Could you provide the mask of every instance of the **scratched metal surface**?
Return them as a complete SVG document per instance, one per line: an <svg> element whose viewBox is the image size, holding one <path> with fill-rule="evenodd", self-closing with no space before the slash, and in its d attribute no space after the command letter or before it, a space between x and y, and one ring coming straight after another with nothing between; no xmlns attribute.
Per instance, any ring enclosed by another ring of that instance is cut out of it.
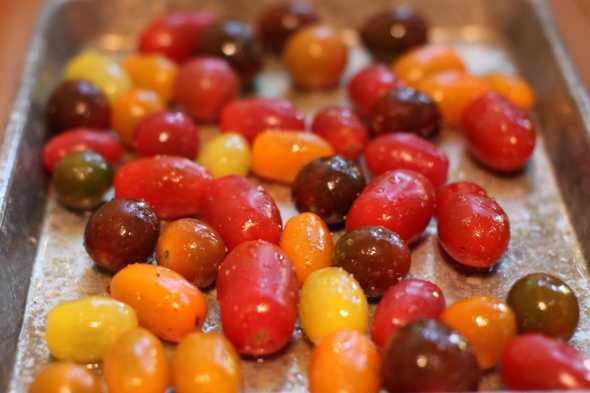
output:
<svg viewBox="0 0 590 393"><path fill-rule="evenodd" d="M432 223L423 239L413 249L411 276L432 280L441 286L449 302L475 294L489 294L504 298L513 281L530 272L544 271L559 275L573 287L580 301L582 318L572 343L590 355L590 290L588 284L587 260L590 243L587 200L590 193L589 104L556 32L543 1L426 0L412 2L433 21L433 41L452 44L461 52L473 72L504 71L521 73L531 82L539 97L535 112L539 133L538 147L526 171L512 176L497 176L479 167L463 151L461 135L455 130L444 130L438 142L450 156L450 180L464 179L478 182L500 201L510 217L512 234L509 250L496 270L488 274L467 273L446 259L438 247ZM44 338L45 317L49 309L62 301L107 291L109 276L94 269L82 246L82 233L87 217L64 210L47 191L47 179L41 168L39 152L46 135L42 123L42 107L51 89L59 82L63 66L67 59L83 48L92 47L120 57L134 48L134 37L148 19L168 9L192 8L189 1L100 0L49 3L40 21L9 126L3 133L0 154L0 383L0 391L23 393L37 371L50 361ZM243 360L243 392L303 392L307 390L306 372L310 347L298 329L289 347L277 356L262 360ZM324 19L346 28L344 34L352 49L351 62L343 80L369 60L358 44L350 26L356 26L368 12L393 2L386 0L316 0L318 8ZM270 61L257 81L257 94L290 98L310 116L319 108L327 104L348 103L343 90L305 94L291 89L287 75L275 62ZM223 14L248 20L252 18L263 3L249 0L207 0L200 3ZM264 184L280 205L284 221L295 213L286 187ZM214 293L210 293L210 310L205 330L220 330ZM484 378L481 389L501 389L496 373L491 372ZM209 126L204 133L205 139L217 131Z"/></svg>

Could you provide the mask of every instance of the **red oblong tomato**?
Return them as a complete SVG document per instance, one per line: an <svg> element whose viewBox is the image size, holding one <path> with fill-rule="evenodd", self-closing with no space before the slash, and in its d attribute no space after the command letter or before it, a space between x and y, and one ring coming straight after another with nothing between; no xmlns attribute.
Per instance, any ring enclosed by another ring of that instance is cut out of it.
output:
<svg viewBox="0 0 590 393"><path fill-rule="evenodd" d="M368 140L368 131L362 122L354 112L348 108L336 106L331 106L323 109L315 115L312 125L312 131L326 140L334 149L335 153L355 161L361 153Z"/></svg>
<svg viewBox="0 0 590 393"><path fill-rule="evenodd" d="M474 183L466 181L460 181L446 184L438 188L436 192L436 201L435 216L439 217L438 216L438 212L440 208L446 204L448 200L451 200L456 194L465 193L487 196L486 191L480 186Z"/></svg>
<svg viewBox="0 0 590 393"><path fill-rule="evenodd" d="M63 132L51 138L45 145L43 149L43 159L45 168L52 173L59 161L72 151L85 150L91 150L99 154L112 165L116 163L125 152L125 151L117 136L109 132L102 131L83 128L79 128Z"/></svg>
<svg viewBox="0 0 590 393"><path fill-rule="evenodd" d="M134 147L138 154L142 156L167 155L172 155L194 159L196 156L199 146L199 130L192 120L187 116L180 112L172 112L164 111L149 116L140 122L136 129L134 139Z"/></svg>
<svg viewBox="0 0 590 393"><path fill-rule="evenodd" d="M368 167L371 172L378 175L392 169L407 169L420 173L429 179L434 186L437 187L445 183L447 179L449 162L448 158L445 152L427 140L416 135L407 133L394 133L383 135L372 140L367 146L365 150L365 159Z"/></svg>
<svg viewBox="0 0 590 393"><path fill-rule="evenodd" d="M172 219L195 215L203 212L203 205L205 194L212 178L210 174L200 165L186 158L171 156L157 156L153 157L142 158L126 163L117 171L114 182L116 198L143 200L149 203L160 219Z"/></svg>
<svg viewBox="0 0 590 393"><path fill-rule="evenodd" d="M178 63L183 62L191 56L203 36L204 32L216 22L217 18L214 14L207 12L174 12L152 21L142 32L139 39L139 51L143 53L159 53Z"/></svg>
<svg viewBox="0 0 590 393"><path fill-rule="evenodd" d="M291 337L297 316L298 296L299 285L292 265L286 254L277 246L265 241L257 240L242 243L232 250L223 261L217 276L217 295L220 305L223 332L234 345L239 353L256 356L268 355L276 352L285 346Z"/></svg>
<svg viewBox="0 0 590 393"><path fill-rule="evenodd" d="M469 106L465 110L463 114L463 130L466 137L468 150L475 158L486 166L497 171L508 172L516 171L522 168L532 155L535 145L535 132L533 124L527 113L499 94L492 92L484 95L477 99Z"/></svg>
<svg viewBox="0 0 590 393"><path fill-rule="evenodd" d="M219 232L230 250L242 242L259 239L278 244L281 236L282 222L279 210L275 202L262 186L256 184L242 176L232 175L213 180L210 185L205 200L203 211L204 220Z"/></svg>
<svg viewBox="0 0 590 393"><path fill-rule="evenodd" d="M222 132L238 132L248 139L251 143L260 132L273 129L298 131L305 129L305 118L303 112L298 109L294 104L287 100L283 99L261 98L244 99L236 100L225 107L221 114L220 121L220 128Z"/></svg>
<svg viewBox="0 0 590 393"><path fill-rule="evenodd" d="M464 265L476 268L489 268L496 264L507 249L510 237L510 228L508 216L497 202L488 196L471 193L456 193L438 208L437 227L439 242L445 251L455 260Z"/></svg>
<svg viewBox="0 0 590 393"><path fill-rule="evenodd" d="M434 211L435 189L427 178L416 172L405 170L393 170L385 173L372 180L353 204L347 216L346 225L347 230L365 226L383 226L396 233L407 243L418 239L429 223Z"/></svg>
<svg viewBox="0 0 590 393"><path fill-rule="evenodd" d="M504 352L501 362L501 372L502 380L506 388L516 390L560 390L573 389L582 390L590 388L590 363L581 353L561 340L550 338L537 334L525 334L513 339Z"/></svg>
<svg viewBox="0 0 590 393"><path fill-rule="evenodd" d="M391 71L386 65L380 64L376 64L367 66L353 76L348 85L348 95L355 109L362 117L366 118L370 116L373 107L382 95L388 91L403 85L403 84Z"/></svg>
<svg viewBox="0 0 590 393"><path fill-rule="evenodd" d="M406 279L389 288L379 303L376 309L371 332L372 338L375 343L381 347L385 345L387 341L395 331L409 323L419 319L428 318L434 319L438 318L445 308L445 299L442 290L435 284L428 281L417 279Z"/></svg>

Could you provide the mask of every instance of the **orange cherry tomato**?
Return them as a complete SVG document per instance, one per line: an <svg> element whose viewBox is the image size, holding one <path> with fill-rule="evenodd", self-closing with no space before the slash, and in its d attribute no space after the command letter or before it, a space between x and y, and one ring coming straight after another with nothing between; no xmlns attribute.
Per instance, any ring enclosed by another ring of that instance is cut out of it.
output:
<svg viewBox="0 0 590 393"><path fill-rule="evenodd" d="M164 57L159 55L149 54L135 54L128 57L123 63L123 67L136 87L154 91L165 101L169 101L173 94L178 70L176 64Z"/></svg>
<svg viewBox="0 0 590 393"><path fill-rule="evenodd" d="M323 338L313 351L309 370L310 388L310 393L378 393L380 386L380 358L376 347L368 337L358 331L350 330L340 330Z"/></svg>
<svg viewBox="0 0 590 393"><path fill-rule="evenodd" d="M300 169L313 160L322 157L333 155L334 151L330 144L316 134L305 132L293 132L273 130L269 130L259 134L254 141L252 152L252 169L255 174L259 176L267 179L285 183L292 183Z"/></svg>
<svg viewBox="0 0 590 393"><path fill-rule="evenodd" d="M112 297L129 305L136 311L140 324L162 339L174 342L178 342L187 335L200 328L207 314L207 301L204 295L198 289L179 274L167 268L142 263L128 265L117 273L111 281L110 292Z"/></svg>
<svg viewBox="0 0 590 393"><path fill-rule="evenodd" d="M482 296L476 296L459 301L448 307L441 316L443 322L464 336L471 344L475 352L480 368L487 369L497 365L507 345L516 335L517 331L515 315L508 305L494 297Z"/></svg>
<svg viewBox="0 0 590 393"><path fill-rule="evenodd" d="M111 117L111 122L114 129L125 144L130 145L133 143L136 128L140 121L150 114L163 110L165 105L161 98L154 92L150 90L136 89L131 89L117 97L112 106Z"/></svg>
<svg viewBox="0 0 590 393"><path fill-rule="evenodd" d="M422 80L418 84L417 89L431 96L438 105L443 117L443 121L448 125L454 127L460 124L462 115L465 108L469 106L474 100L491 90L491 86L489 82L483 78L462 72L454 71L446 71L434 74Z"/></svg>
<svg viewBox="0 0 590 393"><path fill-rule="evenodd" d="M136 328L126 332L115 341L103 359L103 371L109 393L164 393L169 383L170 374L163 345L156 336L142 328Z"/></svg>
<svg viewBox="0 0 590 393"><path fill-rule="evenodd" d="M303 283L308 275L314 271L332 265L332 260L333 242L331 233L325 222L317 215L313 213L303 213L289 219L285 226L280 242L280 246L285 252L294 266L298 280Z"/></svg>
<svg viewBox="0 0 590 393"><path fill-rule="evenodd" d="M28 390L29 393L101 393L102 391L100 383L98 379L93 373L83 366L68 362L58 362L50 365L43 369L36 377L33 383Z"/></svg>
<svg viewBox="0 0 590 393"><path fill-rule="evenodd" d="M193 333L185 338L177 348L173 360L173 376L176 393L237 393L240 389L241 369L240 360L237 353L229 341L222 335L218 333Z"/></svg>
<svg viewBox="0 0 590 393"><path fill-rule="evenodd" d="M515 105L525 110L530 110L534 103L535 97L533 90L525 80L519 76L499 73L490 73L484 77L491 85L492 89L509 100Z"/></svg>
<svg viewBox="0 0 590 393"><path fill-rule="evenodd" d="M408 52L393 63L392 68L396 76L412 87L416 87L419 82L425 78L431 75L439 72L452 70L461 72L465 71L465 64L454 49L446 46L433 44L420 47Z"/></svg>

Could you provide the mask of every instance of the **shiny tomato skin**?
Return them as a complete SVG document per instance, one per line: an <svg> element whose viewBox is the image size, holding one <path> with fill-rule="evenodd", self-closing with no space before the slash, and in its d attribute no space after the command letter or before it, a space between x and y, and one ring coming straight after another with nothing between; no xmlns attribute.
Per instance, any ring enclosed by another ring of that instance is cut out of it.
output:
<svg viewBox="0 0 590 393"><path fill-rule="evenodd" d="M519 390L556 390L575 389L582 390L590 388L590 368L589 363L582 354L562 340L547 337L537 334L526 334L513 339L504 353L500 364L502 380L506 389Z"/></svg>
<svg viewBox="0 0 590 393"><path fill-rule="evenodd" d="M136 130L134 140L134 146L137 153L141 156L170 155L185 157L191 159L195 159L199 146L199 130L192 120L187 116L180 112L172 112L164 111L152 115L142 120L139 124Z"/></svg>
<svg viewBox="0 0 590 393"><path fill-rule="evenodd" d="M331 106L323 109L315 115L312 125L312 131L326 140L334 149L335 153L355 161L361 153L368 140L368 132L361 120L351 109L345 107L335 106Z"/></svg>
<svg viewBox="0 0 590 393"><path fill-rule="evenodd" d="M178 63L182 63L192 55L195 48L203 37L205 31L217 21L217 17L213 14L208 12L174 12L152 21L142 32L139 39L139 51L143 53L159 53Z"/></svg>
<svg viewBox="0 0 590 393"><path fill-rule="evenodd" d="M372 140L367 146L365 150L365 158L368 168L373 174L378 175L390 170L397 169L403 169L412 170L421 174L428 178L435 187L440 186L446 182L448 173L449 160L445 152L427 140L413 134L405 133L393 133L383 135Z"/></svg>
<svg viewBox="0 0 590 393"><path fill-rule="evenodd" d="M217 295L220 305L224 333L234 345L239 353L256 356L268 355L277 352L287 344L291 337L297 316L298 295L299 285L294 269L288 257L277 245L261 240L243 242L232 250L223 261L217 277Z"/></svg>
<svg viewBox="0 0 590 393"><path fill-rule="evenodd" d="M45 145L43 149L43 160L45 168L52 173L59 161L72 151L83 150L91 150L99 154L111 165L116 164L125 152L124 148L115 134L102 131L84 128L77 128L59 134L51 138Z"/></svg>
<svg viewBox="0 0 590 393"><path fill-rule="evenodd" d="M364 68L354 75L348 84L347 88L349 98L358 114L364 118L369 118L372 113L372 109L381 96L385 93L393 89L404 85L386 65L380 64L374 64Z"/></svg>
<svg viewBox="0 0 590 393"><path fill-rule="evenodd" d="M282 222L279 210L273 198L266 192L262 186L256 184L242 176L232 175L212 180L205 200L203 214L204 220L219 232L230 250L245 241L261 239L275 244L279 244L282 227Z"/></svg>
<svg viewBox="0 0 590 393"><path fill-rule="evenodd" d="M220 122L220 127L222 132L237 132L241 134L251 143L258 134L264 131L272 129L289 130L296 131L305 129L305 118L303 112L296 107L293 103L285 99L262 98L250 98L237 100L227 105L221 113Z"/></svg>
<svg viewBox="0 0 590 393"><path fill-rule="evenodd" d="M372 180L362 193L355 201L349 211L346 222L346 229L349 230L364 226L383 226L399 235L405 241L409 243L419 238L429 223L434 211L434 205L435 191L433 186L427 178L416 172L405 170L393 170L385 173Z"/></svg>
<svg viewBox="0 0 590 393"><path fill-rule="evenodd" d="M465 181L460 181L458 182L448 183L438 188L436 192L436 201L435 216L439 217L438 216L439 209L443 206L457 194L466 193L471 194L475 194L483 196L487 196L486 190L477 184L471 182Z"/></svg>
<svg viewBox="0 0 590 393"><path fill-rule="evenodd" d="M463 130L466 137L468 150L475 158L485 166L501 172L512 172L523 168L532 155L535 145L535 131L534 126L528 114L497 93L487 93L476 100L464 110L462 122Z"/></svg>
<svg viewBox="0 0 590 393"><path fill-rule="evenodd" d="M390 287L377 306L371 330L371 335L373 340L379 347L383 348L391 336L400 328L418 319L428 318L437 319L445 309L445 298L441 289L435 284L428 281L417 279L405 279L395 285Z"/></svg>
<svg viewBox="0 0 590 393"><path fill-rule="evenodd" d="M457 193L438 209L437 226L439 242L444 250L456 261L467 266L477 268L489 268L496 264L507 249L510 238L510 228L508 216L497 202L490 197L469 193Z"/></svg>
<svg viewBox="0 0 590 393"><path fill-rule="evenodd" d="M175 219L202 213L205 194L212 178L206 170L198 164L186 158L173 156L156 156L152 157L142 158L126 163L116 172L114 183L116 198L144 200L151 205L160 219Z"/></svg>

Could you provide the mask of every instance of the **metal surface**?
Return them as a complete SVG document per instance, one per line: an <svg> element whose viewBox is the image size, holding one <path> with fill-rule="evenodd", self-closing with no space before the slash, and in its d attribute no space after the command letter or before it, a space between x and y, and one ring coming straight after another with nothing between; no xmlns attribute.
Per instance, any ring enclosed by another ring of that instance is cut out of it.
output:
<svg viewBox="0 0 590 393"><path fill-rule="evenodd" d="M512 237L508 253L493 273L477 274L465 272L444 257L437 244L432 223L423 240L414 246L411 276L431 279L442 287L449 302L474 294L491 294L503 298L512 283L527 272L545 271L559 275L573 287L580 300L582 318L572 343L590 355L590 294L586 264L590 253L590 225L588 201L590 194L590 105L554 27L551 17L543 1L505 0L427 0L412 2L434 22L433 41L451 43L459 49L473 72L517 71L530 81L537 93L538 101L535 110L539 133L538 145L533 159L525 171L509 177L493 174L476 165L463 151L461 135L455 130L445 130L439 141L451 158L451 180L467 179L480 183L505 207L511 220ZM137 32L150 18L169 9L194 8L195 1L96 0L49 3L39 23L10 122L2 137L0 158L0 391L25 392L33 376L49 359L43 335L46 315L50 308L64 300L106 291L109 277L95 270L83 249L81 235L87 217L62 209L47 192L47 178L40 165L40 149L47 136L42 123L42 109L49 92L59 82L65 62L82 48L93 47L118 55L133 49ZM297 330L291 345L279 355L263 360L244 360L244 392L306 392L306 369L310 346ZM270 62L257 82L258 94L289 97L310 115L326 104L347 103L343 90L305 94L290 90L287 76L277 64ZM316 0L317 8L324 19L349 29L344 33L353 47L356 38L349 26L357 26L367 14L393 2L389 0ZM262 5L251 0L199 1L203 8L212 8L225 15L250 20ZM274 185L266 185L280 205L284 220L294 213L287 188ZM217 308L211 293L210 312L205 329L219 329ZM367 62L366 54L356 47L347 75ZM484 389L500 388L496 374L488 373L482 385ZM208 129L204 134L211 135L216 130Z"/></svg>

